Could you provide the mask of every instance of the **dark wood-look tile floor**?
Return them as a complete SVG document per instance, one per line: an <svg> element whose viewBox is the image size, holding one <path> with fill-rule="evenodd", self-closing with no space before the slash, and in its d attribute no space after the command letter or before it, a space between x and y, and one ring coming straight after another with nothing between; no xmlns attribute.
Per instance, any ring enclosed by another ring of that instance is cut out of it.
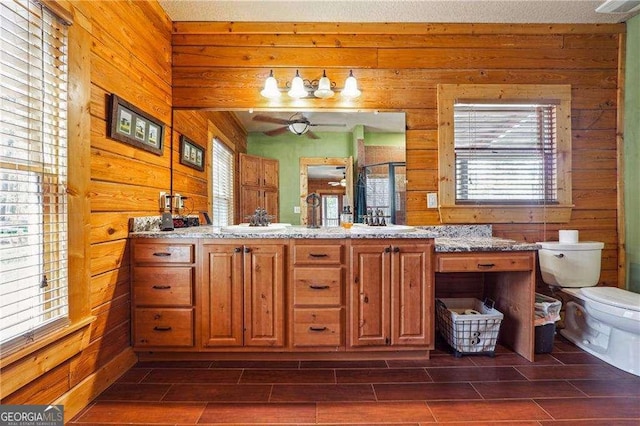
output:
<svg viewBox="0 0 640 426"><path fill-rule="evenodd" d="M286 361L140 362L130 370L73 419L69 424L102 424L243 425L266 424L298 425L313 424L336 425L352 424L419 425L442 424L452 425L569 426L640 425L640 378L617 369L584 352L559 337L551 354L539 354L533 363L499 346L494 358L483 356L452 357L440 342L429 360L404 359L364 361Z"/></svg>

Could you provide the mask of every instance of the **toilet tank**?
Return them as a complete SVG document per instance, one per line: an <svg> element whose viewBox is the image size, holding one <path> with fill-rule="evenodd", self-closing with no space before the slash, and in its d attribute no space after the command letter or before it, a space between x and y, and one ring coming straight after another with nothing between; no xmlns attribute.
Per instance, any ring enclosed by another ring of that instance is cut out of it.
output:
<svg viewBox="0 0 640 426"><path fill-rule="evenodd" d="M538 251L540 267L543 281L549 285L563 287L589 287L594 286L599 282L601 265L601 253L604 243L600 242L563 243L557 242L539 242L542 248Z"/></svg>

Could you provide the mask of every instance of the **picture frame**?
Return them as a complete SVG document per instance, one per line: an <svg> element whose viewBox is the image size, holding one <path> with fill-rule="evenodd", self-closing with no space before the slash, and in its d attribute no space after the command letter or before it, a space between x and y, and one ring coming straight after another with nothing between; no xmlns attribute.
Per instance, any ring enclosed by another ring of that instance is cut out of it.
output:
<svg viewBox="0 0 640 426"><path fill-rule="evenodd" d="M165 127L163 123L115 94L110 94L110 111L108 124L109 137L118 141L132 145L160 156L163 156L163 144L165 131Z"/></svg>
<svg viewBox="0 0 640 426"><path fill-rule="evenodd" d="M204 171L205 165L205 148L181 134L180 139L180 163L182 164L200 171Z"/></svg>

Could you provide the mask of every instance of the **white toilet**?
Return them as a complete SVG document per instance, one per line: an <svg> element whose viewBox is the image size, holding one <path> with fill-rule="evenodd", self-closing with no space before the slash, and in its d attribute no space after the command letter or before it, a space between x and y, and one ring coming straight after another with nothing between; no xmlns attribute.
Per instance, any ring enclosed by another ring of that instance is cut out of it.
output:
<svg viewBox="0 0 640 426"><path fill-rule="evenodd" d="M576 299L567 303L565 313L565 328L559 331L562 335L584 350L612 365L627 372L640 376L640 294L612 287L595 287L599 280L601 263L601 252L604 244L600 242L578 242L574 243L552 242L540 242L539 260L542 277L545 283L553 287L561 287L563 291Z"/></svg>

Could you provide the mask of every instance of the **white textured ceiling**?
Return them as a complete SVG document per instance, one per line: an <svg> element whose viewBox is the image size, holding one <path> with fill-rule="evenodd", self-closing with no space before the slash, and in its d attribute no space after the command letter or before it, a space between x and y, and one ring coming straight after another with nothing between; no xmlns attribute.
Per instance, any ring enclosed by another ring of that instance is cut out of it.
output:
<svg viewBox="0 0 640 426"><path fill-rule="evenodd" d="M610 23L623 22L635 14L602 14L594 11L604 0L399 0L199 0L159 0L160 4L173 21L296 22L413 22L436 23L440 22L453 23Z"/></svg>

